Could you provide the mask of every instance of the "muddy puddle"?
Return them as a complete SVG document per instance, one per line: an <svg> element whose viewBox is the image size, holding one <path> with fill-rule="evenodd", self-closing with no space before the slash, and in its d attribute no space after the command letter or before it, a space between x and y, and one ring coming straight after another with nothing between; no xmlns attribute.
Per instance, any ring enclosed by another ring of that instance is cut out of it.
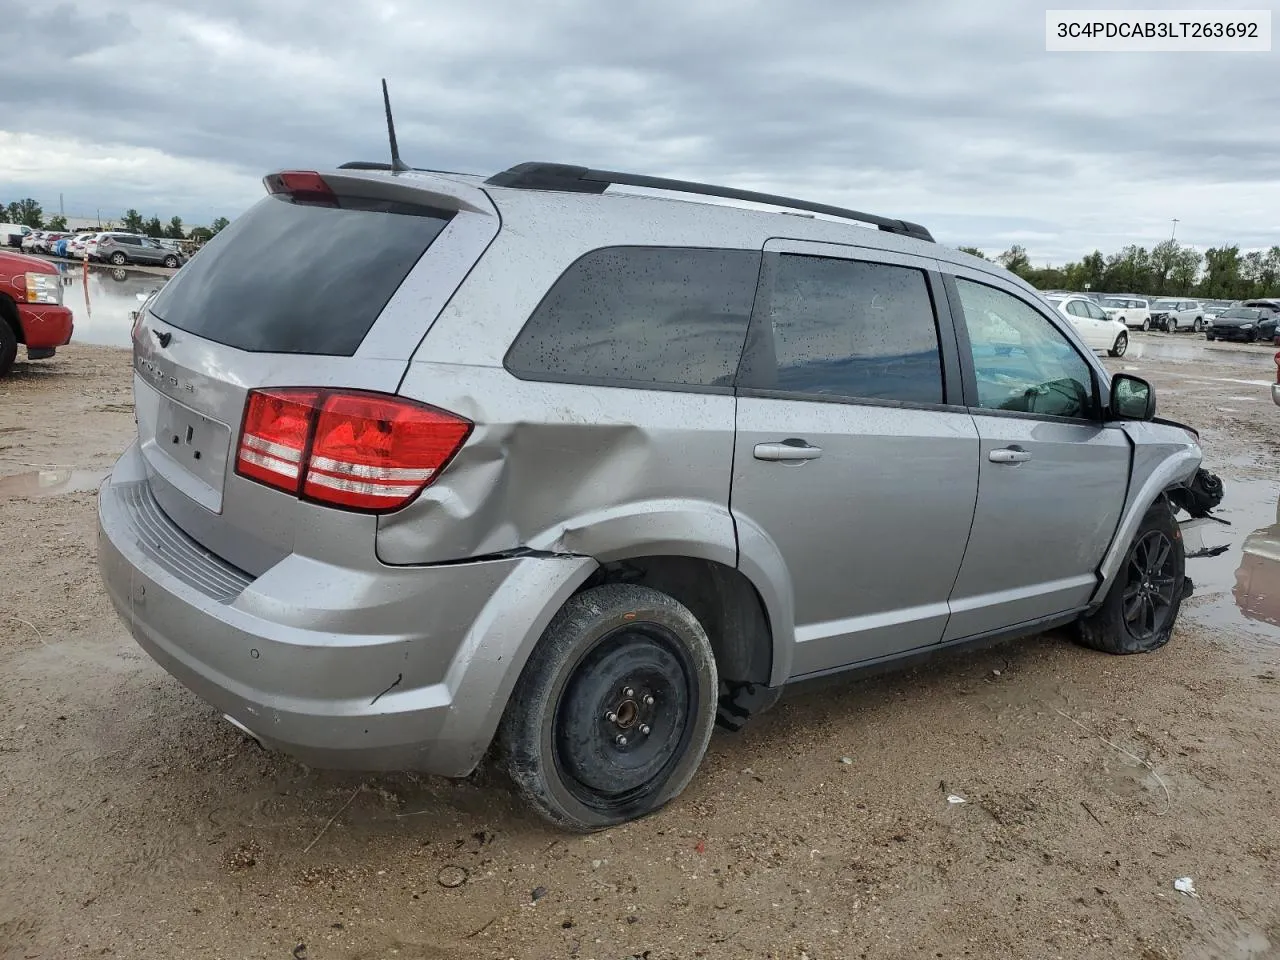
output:
<svg viewBox="0 0 1280 960"><path fill-rule="evenodd" d="M27 472L0 478L0 498L57 496L72 493L96 490L108 474L109 470L50 469Z"/></svg>
<svg viewBox="0 0 1280 960"><path fill-rule="evenodd" d="M1228 546L1220 556L1188 559L1185 569L1195 584L1194 596L1183 607L1182 615L1195 623L1244 635L1274 652L1280 641L1280 482L1265 480L1225 480L1224 501L1214 514L1232 525L1207 524L1198 531L1204 547ZM1188 549L1197 547L1195 534L1188 535Z"/></svg>

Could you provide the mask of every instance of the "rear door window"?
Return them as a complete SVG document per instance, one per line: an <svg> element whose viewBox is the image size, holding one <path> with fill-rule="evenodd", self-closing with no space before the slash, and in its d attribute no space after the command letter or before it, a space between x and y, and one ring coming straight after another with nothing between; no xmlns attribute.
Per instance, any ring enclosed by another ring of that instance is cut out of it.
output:
<svg viewBox="0 0 1280 960"><path fill-rule="evenodd" d="M423 208L369 209L372 205L342 198L342 208L297 204L273 196L262 200L205 244L200 254L162 288L150 311L168 324L207 339L246 351L341 356L353 355L383 308L425 251L449 222L450 214Z"/></svg>
<svg viewBox="0 0 1280 960"><path fill-rule="evenodd" d="M781 254L778 258L763 321L761 343L753 343L751 363L745 365L741 386L821 397L937 404L944 401L943 375L935 312L924 271L911 267L816 256Z"/></svg>
<svg viewBox="0 0 1280 960"><path fill-rule="evenodd" d="M581 257L557 280L514 341L504 360L507 369L520 378L624 386L718 387L731 390L747 332L762 258L759 251L668 247L615 247L598 249Z"/></svg>

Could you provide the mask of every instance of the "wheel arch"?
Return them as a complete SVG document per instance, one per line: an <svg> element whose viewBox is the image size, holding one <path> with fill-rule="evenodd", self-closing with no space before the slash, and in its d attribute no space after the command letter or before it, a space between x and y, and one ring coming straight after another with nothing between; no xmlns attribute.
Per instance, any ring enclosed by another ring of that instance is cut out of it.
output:
<svg viewBox="0 0 1280 960"><path fill-rule="evenodd" d="M1134 459L1129 492L1116 532L1099 568L1099 583L1090 601L1090 611L1101 604L1115 579L1128 549L1150 507L1169 490L1183 485L1193 477L1201 462L1202 456L1199 446L1188 441L1178 445L1162 444L1164 449L1157 448L1140 435L1135 437L1144 428L1163 431L1178 429L1143 423L1125 424L1135 442Z"/></svg>

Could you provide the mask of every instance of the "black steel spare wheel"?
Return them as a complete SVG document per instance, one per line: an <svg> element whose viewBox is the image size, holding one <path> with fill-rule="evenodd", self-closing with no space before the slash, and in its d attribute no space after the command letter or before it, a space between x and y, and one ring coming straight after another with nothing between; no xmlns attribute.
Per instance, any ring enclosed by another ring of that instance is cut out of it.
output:
<svg viewBox="0 0 1280 960"><path fill-rule="evenodd" d="M1173 513L1163 498L1150 507L1101 606L1079 623L1080 642L1092 648L1115 654L1150 652L1168 643L1180 609L1185 582L1183 541Z"/></svg>
<svg viewBox="0 0 1280 960"><path fill-rule="evenodd" d="M694 673L693 662L679 640L663 625L648 623L633 627L621 627L602 637L574 671L558 702L554 721L555 761L566 777L566 786L583 804L604 811L632 806L663 781L663 774L683 752L693 729L690 707L698 693L690 678Z"/></svg>
<svg viewBox="0 0 1280 960"><path fill-rule="evenodd" d="M703 628L688 610L665 593L632 584L611 584L589 589L571 598L554 618L525 667L503 719L501 735L510 774L524 796L539 813L556 824L578 830L596 830L652 813L682 791L694 774L707 745L714 722L718 685L713 654Z"/></svg>

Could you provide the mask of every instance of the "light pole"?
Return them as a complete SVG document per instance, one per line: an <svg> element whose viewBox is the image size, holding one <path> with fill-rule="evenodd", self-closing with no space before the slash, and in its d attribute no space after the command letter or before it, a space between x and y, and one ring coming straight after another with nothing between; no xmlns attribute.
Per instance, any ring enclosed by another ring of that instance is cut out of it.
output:
<svg viewBox="0 0 1280 960"><path fill-rule="evenodd" d="M1176 235L1176 226L1179 221L1179 218L1172 218L1173 229L1171 233L1171 241L1175 239Z"/></svg>

